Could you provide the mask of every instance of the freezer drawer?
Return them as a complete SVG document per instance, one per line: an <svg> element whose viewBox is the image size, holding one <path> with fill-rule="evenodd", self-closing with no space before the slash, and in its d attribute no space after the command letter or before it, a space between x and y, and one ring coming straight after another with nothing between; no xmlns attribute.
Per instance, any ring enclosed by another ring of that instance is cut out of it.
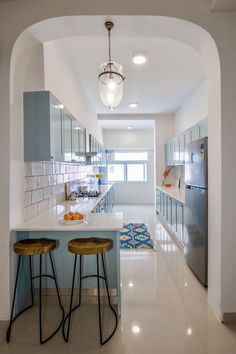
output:
<svg viewBox="0 0 236 354"><path fill-rule="evenodd" d="M196 275L203 285L207 286L207 249L208 245L207 228L207 190L194 187L186 188L186 193L185 216L184 214L185 222L185 245L184 250L186 261L189 266L194 273Z"/></svg>

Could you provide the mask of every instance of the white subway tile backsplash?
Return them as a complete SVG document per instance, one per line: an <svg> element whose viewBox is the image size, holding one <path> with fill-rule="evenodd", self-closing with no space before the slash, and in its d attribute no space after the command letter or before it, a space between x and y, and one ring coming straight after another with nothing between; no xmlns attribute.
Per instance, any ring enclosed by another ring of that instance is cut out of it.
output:
<svg viewBox="0 0 236 354"><path fill-rule="evenodd" d="M37 214L38 216L38 209L37 204L34 204L25 208L24 209L24 220L26 221L36 216Z"/></svg>
<svg viewBox="0 0 236 354"><path fill-rule="evenodd" d="M25 191L28 191L33 190L38 188L38 177L34 176L35 177L25 177Z"/></svg>
<svg viewBox="0 0 236 354"><path fill-rule="evenodd" d="M45 199L49 198L53 196L53 186L49 186L49 187L44 188L44 199Z"/></svg>
<svg viewBox="0 0 236 354"><path fill-rule="evenodd" d="M53 162L53 174L59 174L60 172L60 163L58 162Z"/></svg>
<svg viewBox="0 0 236 354"><path fill-rule="evenodd" d="M51 186L56 184L57 182L57 176L55 175L49 175L48 178L48 185Z"/></svg>
<svg viewBox="0 0 236 354"><path fill-rule="evenodd" d="M51 162L46 162L45 161L44 172L45 175L49 175L53 173L53 163Z"/></svg>
<svg viewBox="0 0 236 354"><path fill-rule="evenodd" d="M32 204L39 202L41 200L43 200L44 196L44 194L43 189L35 189L37 190L33 190L32 193Z"/></svg>
<svg viewBox="0 0 236 354"><path fill-rule="evenodd" d="M55 205L56 207L56 197L52 197L48 199L49 207L49 209L54 207Z"/></svg>
<svg viewBox="0 0 236 354"><path fill-rule="evenodd" d="M65 182L86 178L89 175L93 175L98 172L98 167L94 166L83 166L75 164L56 162L25 162L25 174L24 211L25 221L51 208L65 200Z"/></svg>
<svg viewBox="0 0 236 354"><path fill-rule="evenodd" d="M65 184L61 184L59 185L60 189L60 193L64 193L65 196Z"/></svg>
<svg viewBox="0 0 236 354"><path fill-rule="evenodd" d="M57 185L53 186L53 194L56 195L60 193L60 185Z"/></svg>
<svg viewBox="0 0 236 354"><path fill-rule="evenodd" d="M42 214L40 213L47 211L49 208L49 199L47 199L40 201L38 204L38 214Z"/></svg>
<svg viewBox="0 0 236 354"><path fill-rule="evenodd" d="M24 207L26 207L32 204L31 199L31 191L27 192L25 192L24 195Z"/></svg>
<svg viewBox="0 0 236 354"><path fill-rule="evenodd" d="M32 164L30 162L26 162L25 165L25 176L32 176Z"/></svg>
<svg viewBox="0 0 236 354"><path fill-rule="evenodd" d="M44 175L44 162L32 162L32 176L37 176Z"/></svg>
<svg viewBox="0 0 236 354"><path fill-rule="evenodd" d="M64 164L60 164L60 173L62 174L66 173L66 165Z"/></svg>
<svg viewBox="0 0 236 354"><path fill-rule="evenodd" d="M61 175L57 175L57 184L60 184L64 182L64 178L63 174L59 174Z"/></svg>
<svg viewBox="0 0 236 354"><path fill-rule="evenodd" d="M41 188L48 186L49 183L48 178L49 180L48 176L39 176L38 179L38 187Z"/></svg>

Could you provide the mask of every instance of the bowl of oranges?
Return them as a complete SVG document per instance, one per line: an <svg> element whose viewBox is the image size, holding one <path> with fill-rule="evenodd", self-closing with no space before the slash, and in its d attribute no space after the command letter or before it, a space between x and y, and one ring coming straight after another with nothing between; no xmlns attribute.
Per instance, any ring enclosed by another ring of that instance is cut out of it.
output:
<svg viewBox="0 0 236 354"><path fill-rule="evenodd" d="M69 212L65 214L64 213L63 219L62 219L59 221L63 224L75 224L82 223L84 221L85 215L79 212Z"/></svg>

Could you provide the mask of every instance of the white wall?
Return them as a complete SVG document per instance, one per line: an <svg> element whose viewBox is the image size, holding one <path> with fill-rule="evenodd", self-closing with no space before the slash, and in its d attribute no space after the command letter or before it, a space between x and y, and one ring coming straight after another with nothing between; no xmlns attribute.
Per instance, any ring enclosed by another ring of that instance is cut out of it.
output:
<svg viewBox="0 0 236 354"><path fill-rule="evenodd" d="M175 115L175 130L174 134L177 135L181 133L201 120L208 116L208 105L207 84L204 80L190 95L176 112Z"/></svg>
<svg viewBox="0 0 236 354"><path fill-rule="evenodd" d="M165 162L164 145L167 140L171 139L174 135L174 115L157 115L156 119L155 120L155 138L156 160L156 185L161 185L163 178L162 174L165 168Z"/></svg>
<svg viewBox="0 0 236 354"><path fill-rule="evenodd" d="M154 131L150 129L136 130L138 129L132 130L109 130L103 129L103 140L105 148L138 149L154 149Z"/></svg>
<svg viewBox="0 0 236 354"><path fill-rule="evenodd" d="M75 73L67 55L57 40L44 44L44 56L45 78L45 89L51 91L69 110L88 130L91 133L102 143L102 132L97 117L97 115L84 91L83 90L78 80L77 74Z"/></svg>
<svg viewBox="0 0 236 354"><path fill-rule="evenodd" d="M147 170L148 182L129 182L127 183L123 182L115 183L115 204L152 204L154 200L154 130L150 130L146 129L142 130L132 129L134 130L103 130L103 139L105 148L120 149L139 149L148 150L148 159Z"/></svg>

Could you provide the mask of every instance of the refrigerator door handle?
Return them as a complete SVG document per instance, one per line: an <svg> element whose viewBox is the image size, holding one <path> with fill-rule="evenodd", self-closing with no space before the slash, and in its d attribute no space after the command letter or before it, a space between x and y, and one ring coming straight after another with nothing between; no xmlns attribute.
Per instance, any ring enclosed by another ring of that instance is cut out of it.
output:
<svg viewBox="0 0 236 354"><path fill-rule="evenodd" d="M194 163L194 153L191 153L191 163Z"/></svg>

